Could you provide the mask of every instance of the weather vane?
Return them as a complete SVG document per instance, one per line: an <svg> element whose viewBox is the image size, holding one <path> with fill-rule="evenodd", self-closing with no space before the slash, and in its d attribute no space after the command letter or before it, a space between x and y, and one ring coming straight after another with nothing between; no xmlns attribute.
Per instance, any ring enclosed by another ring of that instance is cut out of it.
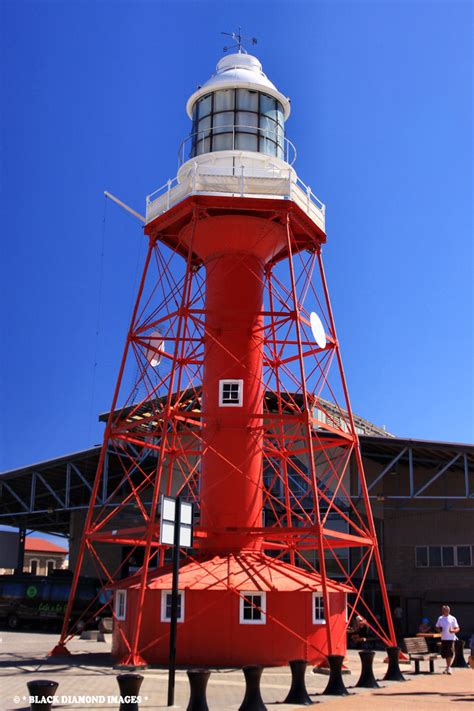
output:
<svg viewBox="0 0 474 711"><path fill-rule="evenodd" d="M242 40L248 40L253 45L257 45L257 39L254 37L244 37L241 33L241 28L239 25L238 33L232 32L233 33L221 32L221 34L231 37L236 43L235 45L226 46L222 49L225 52L231 49L237 48L239 53L248 53L243 46Z"/></svg>

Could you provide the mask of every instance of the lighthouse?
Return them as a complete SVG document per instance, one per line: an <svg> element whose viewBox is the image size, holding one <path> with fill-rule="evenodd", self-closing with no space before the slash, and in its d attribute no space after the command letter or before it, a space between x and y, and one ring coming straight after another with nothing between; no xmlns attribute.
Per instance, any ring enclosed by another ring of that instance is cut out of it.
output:
<svg viewBox="0 0 474 711"><path fill-rule="evenodd" d="M148 251L126 342L76 566L72 597L82 568L90 558L112 600L114 657L123 664L166 663L168 655L172 574L166 547L160 544L159 496L177 494L196 504L194 548L183 558L180 570L177 663L231 666L253 663L277 665L299 657L321 664L329 654L345 654L347 623L358 610L385 644L395 641L373 520L322 260L322 246L326 243L325 206L301 180L295 170L296 150L285 134L291 101L266 77L259 59L245 52L239 41L237 51L219 60L215 73L190 96L185 107L193 126L179 149L180 162L176 176L147 198L145 233ZM386 623L374 615L364 588L369 568L375 569ZM119 486L108 492L104 468L105 451L112 451L120 460L123 476ZM63 650L71 634L67 614L58 649ZM360 494L357 509L351 492Z"/></svg>

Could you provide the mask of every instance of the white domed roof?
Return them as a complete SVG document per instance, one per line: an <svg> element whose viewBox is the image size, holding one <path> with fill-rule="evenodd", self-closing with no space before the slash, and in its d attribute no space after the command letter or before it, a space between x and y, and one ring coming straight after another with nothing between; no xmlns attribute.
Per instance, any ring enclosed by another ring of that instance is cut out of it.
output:
<svg viewBox="0 0 474 711"><path fill-rule="evenodd" d="M224 57L217 63L216 73L189 98L186 108L188 114L191 119L193 107L197 100L211 91L230 88L245 88L263 92L277 99L282 104L286 120L290 113L290 104L289 99L279 92L275 86L264 73L260 61L254 56L243 53L235 53Z"/></svg>

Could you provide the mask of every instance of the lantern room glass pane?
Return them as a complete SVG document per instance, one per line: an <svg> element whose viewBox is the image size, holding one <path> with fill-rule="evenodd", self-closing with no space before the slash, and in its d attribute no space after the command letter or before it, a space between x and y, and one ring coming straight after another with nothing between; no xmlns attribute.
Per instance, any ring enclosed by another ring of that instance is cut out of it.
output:
<svg viewBox="0 0 474 711"><path fill-rule="evenodd" d="M258 136L248 133L236 133L236 138L235 145L236 149L254 151L258 151Z"/></svg>
<svg viewBox="0 0 474 711"><path fill-rule="evenodd" d="M253 132L252 127L258 128L258 115L250 112L239 111L236 115L236 122L238 131L246 131ZM257 133L256 129L254 133Z"/></svg>
<svg viewBox="0 0 474 711"><path fill-rule="evenodd" d="M221 134L213 136L213 140L212 147L213 151L224 150L229 150L233 148L233 133L223 133Z"/></svg>
<svg viewBox="0 0 474 711"><path fill-rule="evenodd" d="M265 116L260 116L260 126L262 129L262 134L274 141L277 139L277 129L278 127L275 121Z"/></svg>
<svg viewBox="0 0 474 711"><path fill-rule="evenodd" d="M213 135L225 132L229 132L233 130L234 118L234 112L222 112L214 116L214 125Z"/></svg>
<svg viewBox="0 0 474 711"><path fill-rule="evenodd" d="M205 139L197 141L196 144L195 154L193 155L202 155L202 154L210 152L210 138L205 138Z"/></svg>
<svg viewBox="0 0 474 711"><path fill-rule="evenodd" d="M211 128L211 116L208 116L198 121L197 128L198 135L197 140L207 137L210 133L206 130Z"/></svg>
<svg viewBox="0 0 474 711"><path fill-rule="evenodd" d="M236 108L238 109L258 112L258 92L245 89L236 89Z"/></svg>
<svg viewBox="0 0 474 711"><path fill-rule="evenodd" d="M277 156L277 144L273 141L269 140L266 136L260 136L259 143L259 152L263 153L270 156Z"/></svg>
<svg viewBox="0 0 474 711"><path fill-rule="evenodd" d="M214 105L214 112L234 110L234 89L224 90L215 92Z"/></svg>
<svg viewBox="0 0 474 711"><path fill-rule="evenodd" d="M198 102L198 114L199 118L200 118L211 113L212 107L212 94L209 94L202 98Z"/></svg>
<svg viewBox="0 0 474 711"><path fill-rule="evenodd" d="M274 98L264 94L261 94L260 103L260 110L262 114L273 118L275 114L276 110L277 103Z"/></svg>

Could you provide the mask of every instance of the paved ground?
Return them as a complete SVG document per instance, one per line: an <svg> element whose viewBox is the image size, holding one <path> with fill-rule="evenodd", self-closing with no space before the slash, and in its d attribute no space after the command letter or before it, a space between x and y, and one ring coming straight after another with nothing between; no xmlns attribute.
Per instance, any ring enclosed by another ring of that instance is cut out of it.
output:
<svg viewBox="0 0 474 711"><path fill-rule="evenodd" d="M23 711L29 708L26 682L35 679L49 679L59 682L57 695L68 697L54 707L74 711L82 711L94 709L118 709L119 701L106 698L118 696L117 673L112 667L109 655L109 643L76 640L68 645L74 657L70 659L45 659L46 652L53 647L58 635L23 632L0 632L0 708L4 711ZM307 689L315 703L324 704L329 711L343 709L347 711L365 710L370 704L370 711L386 711L399 710L416 711L467 710L474 702L474 671L470 669L454 669L451 677L441 674L442 666L441 659L436 664L436 674L414 675L410 667L402 666L408 683L383 682L380 689L370 690L351 689L359 677L360 661L357 652L350 651L346 662L352 674L343 676L351 695L347 697L318 696L326 687L327 677L308 670L306 678ZM207 694L210 711L237 711L244 697L243 673L239 670L214 670L211 675ZM288 668L274 668L264 670L261 687L262 696L269 711L293 711L295 706L281 703L290 687L290 673ZM157 669L149 669L142 672L143 676L141 709L165 709L167 694L167 671ZM178 670L176 678L176 709L186 709L189 698L189 686L185 671ZM377 651L374 666L375 676L380 680L385 673L384 654ZM104 697L97 702L78 699L80 695Z"/></svg>

